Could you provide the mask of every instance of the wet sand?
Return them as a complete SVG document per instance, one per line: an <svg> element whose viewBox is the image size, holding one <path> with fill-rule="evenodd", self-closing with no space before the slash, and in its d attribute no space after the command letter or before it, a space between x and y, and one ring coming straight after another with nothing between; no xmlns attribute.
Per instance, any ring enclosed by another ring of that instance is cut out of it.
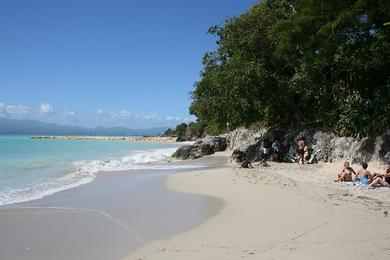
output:
<svg viewBox="0 0 390 260"><path fill-rule="evenodd" d="M183 169L177 170L142 170L121 172L99 173L98 177L94 182L75 188L56 193L42 199L0 207L0 259L37 259L41 260L50 259L119 259L147 242L190 230L218 212L221 207L221 201L209 196L184 194L169 190L165 186L164 181L165 177L172 173L183 172ZM213 168L219 161L205 159L195 162Z"/></svg>

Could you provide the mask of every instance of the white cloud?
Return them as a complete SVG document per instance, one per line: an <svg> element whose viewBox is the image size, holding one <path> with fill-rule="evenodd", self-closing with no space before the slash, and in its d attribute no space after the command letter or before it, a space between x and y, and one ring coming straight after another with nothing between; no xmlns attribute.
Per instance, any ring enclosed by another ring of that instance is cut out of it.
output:
<svg viewBox="0 0 390 260"><path fill-rule="evenodd" d="M22 106L21 105L15 106L10 105L8 106L7 107L7 112L10 114L15 114L22 115L27 113L28 111L28 107Z"/></svg>
<svg viewBox="0 0 390 260"><path fill-rule="evenodd" d="M18 119L33 119L45 122L87 127L94 127L99 125L103 125L109 127L147 128L154 127L173 127L180 123L194 121L192 116L162 115L155 112L133 114L128 110L123 109L121 110L112 112L97 108L94 113L86 113L69 110L56 110L51 106L53 105L43 102L37 107L32 108L22 105L11 105L0 102L0 116L2 117Z"/></svg>
<svg viewBox="0 0 390 260"><path fill-rule="evenodd" d="M46 103L41 103L40 108L40 113L43 114L55 112L54 111L53 107L50 104Z"/></svg>
<svg viewBox="0 0 390 260"><path fill-rule="evenodd" d="M165 119L168 121L174 121L178 122L185 121L185 122L190 120L188 118L184 118L184 120L182 117L178 116L167 116Z"/></svg>
<svg viewBox="0 0 390 260"><path fill-rule="evenodd" d="M142 114L138 114L137 113L136 118L147 120L159 120L159 119L155 113L140 113Z"/></svg>
<svg viewBox="0 0 390 260"><path fill-rule="evenodd" d="M122 117L126 117L130 116L130 115L129 111L125 110L121 110L119 113L120 116Z"/></svg>
<svg viewBox="0 0 390 260"><path fill-rule="evenodd" d="M30 109L26 106L20 105L9 105L2 103L0 103L0 116L16 117L21 116L28 114L29 110Z"/></svg>
<svg viewBox="0 0 390 260"><path fill-rule="evenodd" d="M114 119L118 117L118 113L110 112L109 114L111 118L115 118Z"/></svg>

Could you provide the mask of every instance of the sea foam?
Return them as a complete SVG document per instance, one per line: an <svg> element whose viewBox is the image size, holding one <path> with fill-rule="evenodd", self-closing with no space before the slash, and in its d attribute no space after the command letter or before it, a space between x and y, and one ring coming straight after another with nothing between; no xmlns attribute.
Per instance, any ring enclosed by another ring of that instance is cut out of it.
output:
<svg viewBox="0 0 390 260"><path fill-rule="evenodd" d="M168 163L168 160L176 148L165 148L146 151L135 151L128 155L118 159L94 160L85 160L75 161L72 163L74 171L62 177L54 179L50 181L38 184L28 188L13 189L11 188L5 190L0 193L0 205L6 205L39 199L57 192L72 188L91 182L95 179L98 173L104 171L120 171L136 169L164 169L187 168L199 167L192 165L172 165Z"/></svg>

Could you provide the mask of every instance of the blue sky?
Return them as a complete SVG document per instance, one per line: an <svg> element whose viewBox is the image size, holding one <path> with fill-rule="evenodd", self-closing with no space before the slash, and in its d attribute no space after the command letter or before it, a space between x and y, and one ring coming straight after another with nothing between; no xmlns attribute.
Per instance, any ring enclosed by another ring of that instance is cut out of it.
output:
<svg viewBox="0 0 390 260"><path fill-rule="evenodd" d="M205 52L215 49L215 39L206 33L208 28L223 21L225 17L237 15L244 12L258 1L250 0L76 0L0 0L0 116L12 118L31 118L43 121L85 126L97 126L95 125L137 127L172 126L179 122L192 119L187 112L190 101L189 93L193 88L193 83L198 80L201 67L201 58Z"/></svg>

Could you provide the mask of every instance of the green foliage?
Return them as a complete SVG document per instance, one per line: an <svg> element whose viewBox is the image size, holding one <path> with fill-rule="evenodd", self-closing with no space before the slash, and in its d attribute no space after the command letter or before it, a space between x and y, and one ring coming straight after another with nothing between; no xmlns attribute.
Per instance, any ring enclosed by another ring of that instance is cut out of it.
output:
<svg viewBox="0 0 390 260"><path fill-rule="evenodd" d="M338 129L341 134L345 134L359 132L363 134L367 134L368 127L372 120L369 115L369 102L362 97L356 90L352 94L347 96L341 105L341 111L338 124Z"/></svg>
<svg viewBox="0 0 390 260"><path fill-rule="evenodd" d="M182 124L177 125L175 130L175 134L177 138L177 141L185 141L186 139L186 134L188 127L186 123L182 123Z"/></svg>
<svg viewBox="0 0 390 260"><path fill-rule="evenodd" d="M170 128L166 130L163 135L166 136L175 136L176 135L175 130L174 130Z"/></svg>
<svg viewBox="0 0 390 260"><path fill-rule="evenodd" d="M266 0L254 6L249 12L240 16L228 19L222 25L210 27L209 32L217 38L218 50L204 54L201 80L195 83L195 89L191 94L193 101L189 111L198 117L199 121L207 126L207 132L215 134L227 131L227 125L233 128L252 125L257 123L268 126L275 125L293 126L310 122L321 122L324 126L344 135L363 136L380 134L389 128L390 74L390 27L386 26L390 18L390 0L366 0L324 1L320 0Z"/></svg>
<svg viewBox="0 0 390 260"><path fill-rule="evenodd" d="M188 140L191 140L195 138L200 138L204 136L205 134L206 125L204 123L198 122L192 122L188 124L188 127L186 135Z"/></svg>
<svg viewBox="0 0 390 260"><path fill-rule="evenodd" d="M164 135L167 136L175 136L177 137L177 141L181 142L184 141L188 141L199 138L204 137L206 133L205 131L207 126L203 123L198 121L196 122L190 122L188 125L184 123L177 125L175 129L173 129L169 128L169 129L165 131Z"/></svg>

